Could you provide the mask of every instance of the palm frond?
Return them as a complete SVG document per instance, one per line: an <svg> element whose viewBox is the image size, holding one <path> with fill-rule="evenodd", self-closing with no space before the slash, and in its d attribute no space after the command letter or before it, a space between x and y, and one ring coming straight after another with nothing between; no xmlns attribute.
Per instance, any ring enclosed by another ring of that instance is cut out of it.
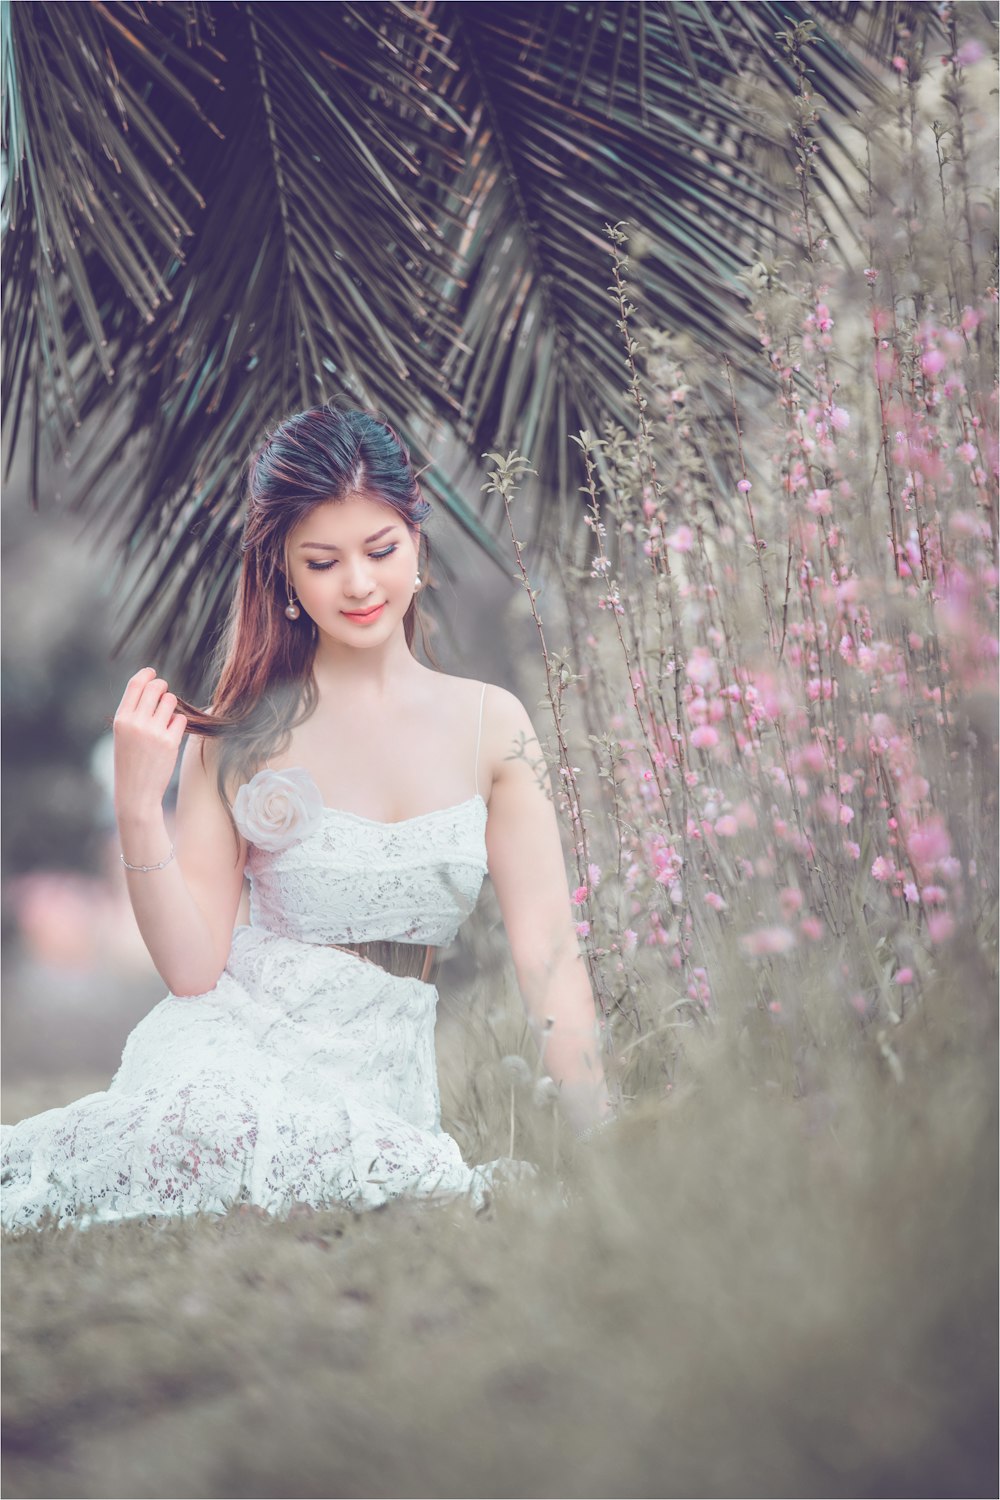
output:
<svg viewBox="0 0 1000 1500"><path fill-rule="evenodd" d="M219 633L236 567L244 463L255 443L280 416L343 391L390 414L405 436L455 413L457 405L428 352L427 335L452 330L448 308L431 291L431 274L452 270L452 257L436 232L399 188L398 173L418 170L404 142L390 136L371 104L371 82L384 67L379 41L344 8L337 12L343 31L312 11L289 29L280 7L247 5L226 33L227 65L250 86L228 91L216 114L226 140L202 176L208 206L187 263L173 266L174 307L151 330L135 362L128 430L145 433L142 473L126 488L103 452L94 468L103 477L85 500L118 534L130 537L124 636L139 634L153 652L202 661ZM425 482L482 549L501 557L496 543L475 510L431 473ZM345 81L337 61L349 55L366 85ZM410 437L417 466L427 457ZM411 96L391 75L400 102Z"/></svg>
<svg viewBox="0 0 1000 1500"><path fill-rule="evenodd" d="M80 505L125 560L126 632L139 632L152 649L203 659L219 628L236 562L243 462L262 433L285 413L342 391L382 411L408 439L419 467L436 432L452 428L475 464L484 450L517 447L531 455L548 515L576 493L568 472L568 433L625 418L623 356L610 297L608 224L629 223L643 321L749 357L738 275L759 237L773 234L778 195L762 154L778 148L779 129L759 102L762 83L787 92L790 75L774 33L809 17L817 23L808 61L827 106L826 171L843 170L837 123L883 87L863 55L880 56L901 17L916 25L925 7L895 6L888 31L877 6L758 0L752 5L704 0L467 4L444 0L347 0L343 3L97 0L86 5L23 0L5 10L3 127L9 163L4 366L9 444L80 433ZM430 467L423 482L480 547L503 563L493 517Z"/></svg>
<svg viewBox="0 0 1000 1500"><path fill-rule="evenodd" d="M770 27L786 26L812 9L801 5L711 6L684 1L663 5L457 5L442 11L458 68L431 70L433 85L469 122L468 166L454 198L441 199L449 214L447 234L463 265L462 282L445 287L460 317L460 329L440 360L463 404L459 430L474 450L518 448L532 455L543 499L566 494L565 448L568 430L599 430L605 418L627 422L622 349L607 288L610 246L604 227L625 221L640 244L642 316L647 325L686 332L746 363L755 355L738 278L757 240L774 232L778 193L758 166L762 150L781 146L780 129L733 76L733 65L788 88L788 69ZM860 61L819 28L809 60L834 109L850 111L882 86ZM831 146L826 169L837 172L837 153ZM536 512L544 519L556 514L548 503ZM468 204L462 224L456 206Z"/></svg>
<svg viewBox="0 0 1000 1500"><path fill-rule="evenodd" d="M10 324L34 345L34 358L22 362L19 347L9 350L4 365L5 388L15 416L4 436L11 454L27 402L33 432L54 423L57 440L67 441L86 405L74 359L73 325L79 325L97 359L105 385L115 379L114 347L122 337L129 344L170 296L164 269L194 231L188 214L203 201L179 160L180 146L143 96L151 82L181 102L190 115L208 124L198 99L185 80L211 81L213 74L204 61L188 55L169 34L180 7L166 6L159 26L145 18L137 29L129 6L23 2L3 7L4 132L8 174L4 258Z"/></svg>

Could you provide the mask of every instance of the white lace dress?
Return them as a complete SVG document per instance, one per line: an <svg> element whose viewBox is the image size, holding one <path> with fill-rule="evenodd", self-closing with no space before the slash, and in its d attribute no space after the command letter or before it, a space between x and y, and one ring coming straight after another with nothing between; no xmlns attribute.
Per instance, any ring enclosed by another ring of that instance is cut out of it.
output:
<svg viewBox="0 0 1000 1500"><path fill-rule="evenodd" d="M479 793L461 803L390 825L326 807L307 772L263 770L242 790L233 806L237 822L250 841L247 871L251 887L250 925L237 927L226 969L214 989L198 997L167 996L131 1032L110 1088L3 1129L2 1223L7 1229L32 1228L41 1220L82 1224L141 1216L221 1212L246 1202L280 1215L297 1202L367 1209L404 1194L485 1202L496 1179L532 1176L530 1164L504 1158L472 1168L463 1161L456 1141L441 1129L434 1037L437 991L433 984L392 974L359 956L328 945L386 939L435 946L449 943L476 902L486 870L486 804Z"/></svg>

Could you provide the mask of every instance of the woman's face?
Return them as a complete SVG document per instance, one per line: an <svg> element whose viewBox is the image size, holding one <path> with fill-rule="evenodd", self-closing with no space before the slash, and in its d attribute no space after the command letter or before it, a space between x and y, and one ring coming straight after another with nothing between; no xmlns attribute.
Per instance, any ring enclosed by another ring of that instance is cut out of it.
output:
<svg viewBox="0 0 1000 1500"><path fill-rule="evenodd" d="M317 505L289 534L286 553L291 584L300 605L327 639L360 648L387 640L401 622L413 598L418 566L419 531L414 532L390 504L363 494L355 494L346 499Z"/></svg>

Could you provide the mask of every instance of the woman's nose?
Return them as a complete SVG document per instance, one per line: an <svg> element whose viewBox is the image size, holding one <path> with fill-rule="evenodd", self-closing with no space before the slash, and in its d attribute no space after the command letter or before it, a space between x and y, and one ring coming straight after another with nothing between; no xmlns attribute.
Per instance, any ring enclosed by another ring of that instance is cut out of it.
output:
<svg viewBox="0 0 1000 1500"><path fill-rule="evenodd" d="M373 585L373 581L370 565L366 559L357 559L345 563L346 572L345 583L345 592L349 598L363 599L370 595Z"/></svg>

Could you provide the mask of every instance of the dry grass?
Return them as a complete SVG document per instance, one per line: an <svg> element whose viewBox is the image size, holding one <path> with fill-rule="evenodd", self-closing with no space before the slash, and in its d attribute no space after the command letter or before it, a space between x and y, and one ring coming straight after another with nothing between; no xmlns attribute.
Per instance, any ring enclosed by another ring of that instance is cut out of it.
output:
<svg viewBox="0 0 1000 1500"><path fill-rule="evenodd" d="M251 1217L32 1233L6 1246L6 1496L930 1496L995 1494L995 1045L991 1026L971 1001L978 977L958 970L897 1042L905 1079L830 1058L821 1085L797 1100L752 1079L736 1037L722 1031L688 1044L687 1079L665 1103L650 1106L561 1169L570 1197L508 1195L478 1218L462 1204L424 1208L401 1202L362 1216L337 1213L273 1223ZM460 1118L469 1079L444 1078L454 1127L487 1140L506 1131L503 1089L481 1086L497 1074L474 1024L467 1034L480 1048L478 1100L496 1119ZM519 1106L519 1139L546 1158L544 1130Z"/></svg>

